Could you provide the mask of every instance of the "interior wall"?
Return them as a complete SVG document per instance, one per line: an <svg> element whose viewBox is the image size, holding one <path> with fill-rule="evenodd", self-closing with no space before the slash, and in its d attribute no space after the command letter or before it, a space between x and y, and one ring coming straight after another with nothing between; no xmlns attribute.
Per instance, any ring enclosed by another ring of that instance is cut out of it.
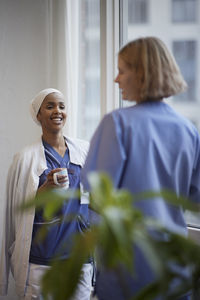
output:
<svg viewBox="0 0 200 300"><path fill-rule="evenodd" d="M40 136L40 129L32 120L29 114L29 103L36 93L42 89L48 87L48 71L49 67L48 62L49 43L48 38L49 34L48 30L48 16L49 0L0 0L0 96L0 110L1 114L0 121L0 139L1 141L0 154L0 243L2 238L2 225L4 216L5 198L5 185L8 166L10 165L14 153L26 145L32 142ZM13 300L17 299L13 286L13 281L11 280L9 295L5 297L0 297L0 300Z"/></svg>

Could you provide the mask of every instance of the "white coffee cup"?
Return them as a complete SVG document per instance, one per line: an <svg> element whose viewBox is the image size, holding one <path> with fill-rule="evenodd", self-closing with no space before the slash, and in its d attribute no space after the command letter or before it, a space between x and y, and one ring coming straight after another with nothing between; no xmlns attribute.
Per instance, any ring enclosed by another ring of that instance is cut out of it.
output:
<svg viewBox="0 0 200 300"><path fill-rule="evenodd" d="M63 170L54 173L53 176L54 183L62 188L66 189L69 188L69 181L68 172L66 168L61 169ZM66 176L66 181L63 183L59 183L59 177L61 176Z"/></svg>

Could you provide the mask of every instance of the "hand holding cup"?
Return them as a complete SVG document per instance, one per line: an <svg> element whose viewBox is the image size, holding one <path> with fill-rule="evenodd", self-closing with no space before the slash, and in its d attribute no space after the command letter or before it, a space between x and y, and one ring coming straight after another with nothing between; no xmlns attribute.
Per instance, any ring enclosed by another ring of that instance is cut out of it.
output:
<svg viewBox="0 0 200 300"><path fill-rule="evenodd" d="M69 186L69 181L68 172L66 168L62 168L60 171L56 172L53 173L53 178L54 184L55 184L62 188L67 189Z"/></svg>

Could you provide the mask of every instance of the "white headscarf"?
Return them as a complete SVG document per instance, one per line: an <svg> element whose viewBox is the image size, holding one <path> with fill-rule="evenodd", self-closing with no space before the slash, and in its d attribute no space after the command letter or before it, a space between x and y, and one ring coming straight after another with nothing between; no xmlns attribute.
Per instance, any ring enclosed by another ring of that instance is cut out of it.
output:
<svg viewBox="0 0 200 300"><path fill-rule="evenodd" d="M40 123L37 119L37 115L42 104L46 96L52 93L56 93L63 97L64 98L63 94L58 90L53 88L48 88L39 92L31 102L30 105L30 111L32 118L36 123L36 124L40 125Z"/></svg>

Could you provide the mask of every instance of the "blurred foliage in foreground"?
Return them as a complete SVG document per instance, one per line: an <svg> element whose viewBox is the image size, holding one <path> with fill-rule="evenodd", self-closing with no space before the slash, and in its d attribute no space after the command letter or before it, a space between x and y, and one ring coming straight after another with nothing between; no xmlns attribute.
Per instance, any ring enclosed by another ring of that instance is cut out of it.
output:
<svg viewBox="0 0 200 300"><path fill-rule="evenodd" d="M157 280L143 290L132 299L136 300L153 299L160 294L166 299L176 299L187 291L193 290L195 294L200 300L200 246L190 239L181 235L176 234L163 227L159 223L152 219L145 217L134 205L135 201L146 200L150 198L161 197L166 201L174 205L181 206L185 209L192 211L197 211L197 207L186 199L168 191L154 192L150 191L137 195L132 195L127 191L114 189L111 181L107 175L102 173L90 173L89 180L91 186L90 201L90 206L100 217L98 223L91 226L91 228L83 234L75 236L75 242L71 257L65 261L61 261L56 259L52 262L52 267L44 276L42 282L42 287L44 299L49 299L49 295L55 300L65 300L70 299L74 292L81 273L81 269L83 264L91 253L95 254L95 259L98 265L108 269L117 270L116 274L120 275L118 271L120 266L124 266L128 271L133 272L132 268L133 264L133 244L139 247L147 258L152 268L157 276ZM74 196L74 192L69 189L66 193L60 193L53 191L49 191L39 194L35 199L30 201L21 208L26 211L34 205L37 209L43 208L45 217L47 220L51 219L54 213L59 210L62 204L66 199ZM183 267L187 266L191 270L193 275L188 279L169 268L170 263L175 263ZM165 240L155 239L148 233L153 230L163 235L167 237ZM173 280L179 276L179 286L173 291L169 292L169 287ZM45 235L45 232L41 232L39 239Z"/></svg>

